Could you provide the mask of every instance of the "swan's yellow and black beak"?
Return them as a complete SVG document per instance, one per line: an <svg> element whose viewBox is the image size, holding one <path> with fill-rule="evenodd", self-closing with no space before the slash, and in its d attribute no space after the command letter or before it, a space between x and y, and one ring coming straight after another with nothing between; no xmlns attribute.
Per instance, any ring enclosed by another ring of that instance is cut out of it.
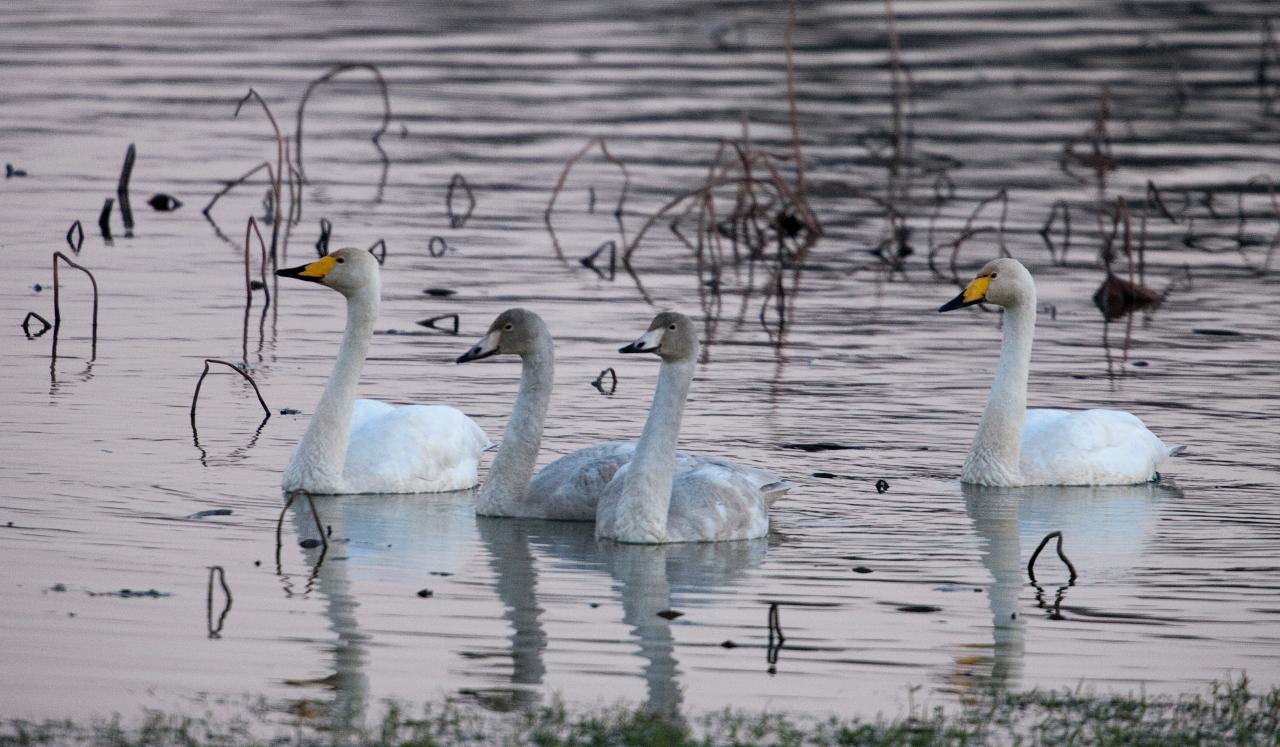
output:
<svg viewBox="0 0 1280 747"><path fill-rule="evenodd" d="M456 363L464 363L490 357L499 353L499 345L501 333L498 329L487 334L465 353L456 359Z"/></svg>
<svg viewBox="0 0 1280 747"><path fill-rule="evenodd" d="M990 280L990 275L982 275L973 279L960 294L939 308L939 312L944 312L976 304L986 300L986 295Z"/></svg>
<svg viewBox="0 0 1280 747"><path fill-rule="evenodd" d="M646 332L643 336L631 343L619 349L619 353L634 353L657 352L660 347L665 327L656 327Z"/></svg>
<svg viewBox="0 0 1280 747"><path fill-rule="evenodd" d="M312 282L321 283L325 277L335 266L337 261L335 257L331 255L320 258L313 262L296 267L277 270L275 274L280 277L295 278Z"/></svg>

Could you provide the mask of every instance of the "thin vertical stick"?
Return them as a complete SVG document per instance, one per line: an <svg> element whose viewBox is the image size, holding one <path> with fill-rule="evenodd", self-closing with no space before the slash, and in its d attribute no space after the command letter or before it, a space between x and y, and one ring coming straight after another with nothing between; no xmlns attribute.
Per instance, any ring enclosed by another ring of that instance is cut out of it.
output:
<svg viewBox="0 0 1280 747"><path fill-rule="evenodd" d="M54 315L52 357L55 361L57 357L57 346L61 321L60 298L60 280L58 263L59 258L68 265L83 272L89 277L93 292L91 354L90 361L96 360L96 349L98 322L99 292L95 277L89 270L73 261L60 251L54 251L52 260L54 284Z"/></svg>
<svg viewBox="0 0 1280 747"><path fill-rule="evenodd" d="M131 236L134 224L129 197L129 184L136 155L135 145L131 143L128 147L117 187L117 196L122 217L127 236Z"/></svg>

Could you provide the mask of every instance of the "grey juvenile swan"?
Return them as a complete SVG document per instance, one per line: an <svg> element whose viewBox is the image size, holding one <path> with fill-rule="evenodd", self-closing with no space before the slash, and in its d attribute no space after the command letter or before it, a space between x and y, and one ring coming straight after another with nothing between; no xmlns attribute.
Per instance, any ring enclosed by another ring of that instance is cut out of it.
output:
<svg viewBox="0 0 1280 747"><path fill-rule="evenodd" d="M662 360L653 403L633 458L616 472L602 492L596 515L596 536L621 542L651 544L751 539L766 536L769 528L768 507L794 485L771 472L715 458L693 457L676 451L682 414L700 348L692 319L675 312L661 312L654 318L644 336L619 350L623 353L656 353Z"/></svg>

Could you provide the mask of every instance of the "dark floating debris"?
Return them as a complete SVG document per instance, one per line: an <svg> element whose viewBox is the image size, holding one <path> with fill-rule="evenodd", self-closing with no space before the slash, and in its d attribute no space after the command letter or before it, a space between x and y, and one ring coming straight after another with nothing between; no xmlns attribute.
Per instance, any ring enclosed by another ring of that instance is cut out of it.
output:
<svg viewBox="0 0 1280 747"><path fill-rule="evenodd" d="M416 593L418 597L423 598L430 598L434 596L434 592L430 589L425 588L420 590Z"/></svg>
<svg viewBox="0 0 1280 747"><path fill-rule="evenodd" d="M460 319L457 313L436 316L416 322L418 325L442 331L454 336L458 336ZM438 322L451 319L453 323L451 329L447 329L436 324Z"/></svg>
<svg viewBox="0 0 1280 747"><path fill-rule="evenodd" d="M1113 274L1109 274L1092 297L1095 305L1109 321L1119 319L1135 311L1149 308L1153 310L1158 308L1163 300L1161 295L1145 287L1121 278Z"/></svg>
<svg viewBox="0 0 1280 747"><path fill-rule="evenodd" d="M62 583L56 583L48 589L50 591L60 593L68 591L66 585Z"/></svg>
<svg viewBox="0 0 1280 747"><path fill-rule="evenodd" d="M437 236L433 236L429 241L427 250L430 256L434 258L442 257L447 252L451 249L443 237Z"/></svg>
<svg viewBox="0 0 1280 747"><path fill-rule="evenodd" d="M616 391L618 379L614 369L611 367L603 370L590 384L604 395L609 396L613 395ZM607 392L605 389L604 380L606 374L610 376L610 384Z"/></svg>
<svg viewBox="0 0 1280 747"><path fill-rule="evenodd" d="M617 243L611 239L602 244L588 256L578 260L581 265L590 269L603 280L613 281L616 276ZM607 248L608 252L608 274L596 265L596 261Z"/></svg>
<svg viewBox="0 0 1280 747"><path fill-rule="evenodd" d="M423 291L424 294L435 297L447 297L455 295L457 291L445 288L428 288Z"/></svg>
<svg viewBox="0 0 1280 747"><path fill-rule="evenodd" d="M27 339L34 339L41 336L50 330L53 326L43 317L34 311L29 311L22 321L21 326ZM39 321L43 326L38 332L32 333L29 326L32 319Z"/></svg>
<svg viewBox="0 0 1280 747"><path fill-rule="evenodd" d="M886 480L882 479L878 479L875 484L875 488L878 494L882 494L889 490L889 484Z"/></svg>
<svg viewBox="0 0 1280 747"><path fill-rule="evenodd" d="M873 573L872 569L865 566L856 566L851 569L854 573L864 574Z"/></svg>
<svg viewBox="0 0 1280 747"><path fill-rule="evenodd" d="M127 237L132 235L134 223L129 196L129 184L136 156L136 150L135 145L131 143L127 149L117 188L117 196Z"/></svg>
<svg viewBox="0 0 1280 747"><path fill-rule="evenodd" d="M167 194L161 193L157 193L148 200L148 204L155 210L161 212L171 212L181 207L183 203L176 198Z"/></svg>
<svg viewBox="0 0 1280 747"><path fill-rule="evenodd" d="M282 408L279 410L279 414L284 415L294 415L301 414L301 410L293 408Z"/></svg>
<svg viewBox="0 0 1280 747"><path fill-rule="evenodd" d="M667 620L673 620L677 618L682 617L684 613L673 609L669 609L655 613L660 617Z"/></svg>
<svg viewBox="0 0 1280 747"><path fill-rule="evenodd" d="M725 640L719 645L723 648L729 649L736 648L737 644L731 640Z"/></svg>
<svg viewBox="0 0 1280 747"><path fill-rule="evenodd" d="M42 292L43 288L42 284L36 282L32 287L33 291L37 293Z"/></svg>
<svg viewBox="0 0 1280 747"><path fill-rule="evenodd" d="M233 513L231 509L212 509L210 510L204 510L193 513L183 518L190 520L199 519L211 516L227 516Z"/></svg>
<svg viewBox="0 0 1280 747"><path fill-rule="evenodd" d="M329 246L332 230L332 223L326 218L320 218L320 234L315 245L319 257L327 256L329 250Z"/></svg>
<svg viewBox="0 0 1280 747"><path fill-rule="evenodd" d="M264 289L267 286L260 280L255 279L250 281L249 286L251 290L255 291Z"/></svg>
<svg viewBox="0 0 1280 747"><path fill-rule="evenodd" d="M381 265L385 263L387 248L385 240L380 238L370 246L368 250L377 260L379 265Z"/></svg>
<svg viewBox="0 0 1280 747"><path fill-rule="evenodd" d="M89 596L93 597L104 596L124 598L160 598L174 596L169 592L161 592L154 589L145 590L145 591L123 588L118 591L102 592L87 592Z"/></svg>
<svg viewBox="0 0 1280 747"><path fill-rule="evenodd" d="M1208 336L1244 336L1244 333L1238 331L1223 329L1201 328L1194 328L1191 333Z"/></svg>
<svg viewBox="0 0 1280 747"><path fill-rule="evenodd" d="M428 575L443 577L448 577L454 575L452 572L442 571L431 571Z"/></svg>
<svg viewBox="0 0 1280 747"><path fill-rule="evenodd" d="M813 478L814 477L826 479L834 479L840 477L836 473L824 472L821 471L812 473Z"/></svg>
<svg viewBox="0 0 1280 747"><path fill-rule="evenodd" d="M113 238L110 227L110 217L114 204L114 198L109 197L105 198L103 206L99 214L98 221L98 226L105 241L111 242Z"/></svg>
<svg viewBox="0 0 1280 747"><path fill-rule="evenodd" d="M817 452L837 450L860 450L864 448L860 446L847 445L830 442L818 442L814 443L783 443L780 448L812 452Z"/></svg>
<svg viewBox="0 0 1280 747"><path fill-rule="evenodd" d="M80 253L84 240L84 233L82 225L80 221L76 220L70 226L66 234L66 239L70 249L77 255Z"/></svg>
<svg viewBox="0 0 1280 747"><path fill-rule="evenodd" d="M1030 581L1035 584L1034 565L1039 555L1050 540L1056 538L1056 551L1059 557L1069 569L1069 578L1068 585L1074 585L1078 576L1074 566L1063 551L1063 536L1061 531L1054 531L1045 535L1028 561L1027 570Z"/></svg>
<svg viewBox="0 0 1280 747"><path fill-rule="evenodd" d="M321 540L312 538L306 538L299 542L300 547L307 549L312 549L320 546L324 544Z"/></svg>
<svg viewBox="0 0 1280 747"><path fill-rule="evenodd" d="M5 163L5 178L24 177L28 176L27 170L15 167L10 163Z"/></svg>
<svg viewBox="0 0 1280 747"><path fill-rule="evenodd" d="M473 192L464 176L459 173L454 173L449 183L446 194L446 208L451 227L456 229L464 226L471 216L475 208L476 204ZM455 211L453 204L455 189L460 186L466 194L468 202L466 211L460 214Z"/></svg>
<svg viewBox="0 0 1280 747"><path fill-rule="evenodd" d="M942 608L934 605L901 605L896 607L897 611L909 613L933 613L942 611Z"/></svg>

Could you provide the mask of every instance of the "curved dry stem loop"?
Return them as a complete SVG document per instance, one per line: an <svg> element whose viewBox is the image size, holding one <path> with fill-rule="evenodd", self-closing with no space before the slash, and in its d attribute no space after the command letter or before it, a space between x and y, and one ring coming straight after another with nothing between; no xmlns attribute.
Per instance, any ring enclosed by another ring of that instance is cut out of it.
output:
<svg viewBox="0 0 1280 747"><path fill-rule="evenodd" d="M303 125L305 108L315 88L346 72L357 70L365 70L371 73L378 87L383 104L383 115L379 129L371 136L371 140L385 166L390 161L380 142L380 138L388 130L391 114L391 108L387 83L379 68L369 63L347 63L335 66L323 75L309 83L300 102L296 117L295 148L298 174L301 182L307 182L303 158Z"/></svg>
<svg viewBox="0 0 1280 747"><path fill-rule="evenodd" d="M254 379L241 367L227 361L218 359L204 359L204 368L198 380L193 396L190 412L190 417L194 428L198 401L203 382L210 370L210 364L217 364L225 366L233 370L250 383L265 414L265 419L270 419L271 411L266 404Z"/></svg>
<svg viewBox="0 0 1280 747"><path fill-rule="evenodd" d="M56 361L57 355L57 348L61 323L60 290L59 260L71 267L79 270L87 275L91 283L93 295L91 334L91 353L90 362L96 359L96 351L98 322L99 292L95 277L89 270L73 261L63 253L59 251L55 251L52 256L54 303L53 337L51 357Z"/></svg>
<svg viewBox="0 0 1280 747"><path fill-rule="evenodd" d="M1041 541L1029 560L1027 567L1028 575L1032 583L1036 582L1034 567L1038 556L1051 539L1057 539L1056 550L1058 556L1068 568L1070 575L1068 585L1073 585L1078 577L1074 566L1063 551L1063 536L1061 531L1054 531L1047 534Z"/></svg>

